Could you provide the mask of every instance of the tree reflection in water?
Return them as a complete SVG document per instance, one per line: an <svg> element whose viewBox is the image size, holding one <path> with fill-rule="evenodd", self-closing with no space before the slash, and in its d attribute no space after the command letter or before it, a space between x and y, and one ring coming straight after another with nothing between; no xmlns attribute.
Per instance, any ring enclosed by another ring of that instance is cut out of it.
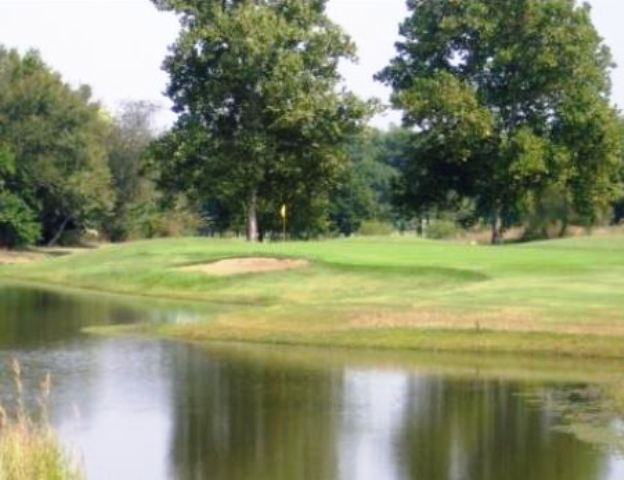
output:
<svg viewBox="0 0 624 480"><path fill-rule="evenodd" d="M529 403L523 397L521 384L489 380L457 380L402 371L358 368L302 368L266 361L224 358L200 351L180 348L176 361L174 389L174 435L172 445L172 476L176 478L279 479L348 479L515 480L604 480L614 478L609 473L610 455L556 429L558 417L543 406Z"/></svg>

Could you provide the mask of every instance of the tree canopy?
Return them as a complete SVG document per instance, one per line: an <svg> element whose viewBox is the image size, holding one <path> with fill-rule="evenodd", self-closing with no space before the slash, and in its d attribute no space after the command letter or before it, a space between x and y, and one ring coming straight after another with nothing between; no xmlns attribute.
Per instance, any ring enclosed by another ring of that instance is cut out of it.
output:
<svg viewBox="0 0 624 480"><path fill-rule="evenodd" d="M102 115L99 105L90 101L90 90L86 87L75 89L64 83L59 76L46 66L35 51L20 55L16 50L7 50L0 47L0 199L0 242L8 246L34 242L40 239L53 244L67 227L81 228L97 226L111 208L113 199L104 143L107 124Z"/></svg>
<svg viewBox="0 0 624 480"><path fill-rule="evenodd" d="M163 66L171 76L167 92L180 116L173 130L161 140L158 154L161 186L170 191L183 191L195 198L246 217L248 239L255 240L258 236L258 218L264 219L260 234L279 221L278 213L282 204L287 204L292 213L290 225L295 229L311 230L323 220L328 195L333 183L347 164L345 143L360 127L372 107L339 86L338 64L341 59L354 57L355 47L343 31L325 16L325 0L208 1L198 0L160 0L153 2L162 8L172 9L180 14L182 30Z"/></svg>
<svg viewBox="0 0 624 480"><path fill-rule="evenodd" d="M401 26L402 41L397 44L397 55L377 77L393 87L392 104L404 112L404 125L414 129L413 151L406 169L403 197L417 208L467 197L474 199L481 215L492 220L494 242L501 240L506 223L548 189L555 189L577 212L591 219L599 208L609 203L615 193L615 178L621 162L616 111L609 105L611 56L592 24L588 5L578 6L574 0L409 0L410 15Z"/></svg>
<svg viewBox="0 0 624 480"><path fill-rule="evenodd" d="M567 226L618 223L624 218L624 124L609 101L612 57L591 22L589 7L570 0L410 0L395 58L376 78L393 88L392 104L403 112L403 127L383 132L365 126L377 103L359 99L343 86L338 67L341 61L355 59L355 44L326 14L326 0L151 0L159 8L176 12L182 28L162 66L170 78L167 90L179 119L171 129L157 136L150 123L153 105L130 101L119 116L108 115L92 98L89 87L70 87L33 52L24 54L0 47L0 246L66 241L65 231L83 232L95 228L112 241L186 233L219 234L244 231L250 240L282 235L282 206L286 207L290 237L406 230L446 232L491 223L493 242L501 241L506 228L522 224L524 239L565 233Z"/></svg>

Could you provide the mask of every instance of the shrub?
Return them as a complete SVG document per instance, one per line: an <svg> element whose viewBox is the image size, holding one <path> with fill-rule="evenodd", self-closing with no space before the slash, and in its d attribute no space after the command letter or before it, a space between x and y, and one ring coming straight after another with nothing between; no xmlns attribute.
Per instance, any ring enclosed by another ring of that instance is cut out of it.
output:
<svg viewBox="0 0 624 480"><path fill-rule="evenodd" d="M456 222L446 219L436 219L431 221L426 230L426 237L433 239L447 239L456 238L460 236L463 230Z"/></svg>
<svg viewBox="0 0 624 480"><path fill-rule="evenodd" d="M128 207L122 216L111 220L110 224L105 229L106 233L111 240L116 242L149 238L172 237L192 235L197 234L202 224L202 219L196 212L185 204L177 204L167 208L161 208L155 203L139 202Z"/></svg>
<svg viewBox="0 0 624 480"><path fill-rule="evenodd" d="M0 191L0 245L7 247L16 247L34 243L39 240L41 229L39 224L36 219L34 214L22 199L12 193L4 191Z"/></svg>
<svg viewBox="0 0 624 480"><path fill-rule="evenodd" d="M375 220L363 221L358 233L363 236L386 236L392 234L395 230L392 224L385 222L377 221Z"/></svg>

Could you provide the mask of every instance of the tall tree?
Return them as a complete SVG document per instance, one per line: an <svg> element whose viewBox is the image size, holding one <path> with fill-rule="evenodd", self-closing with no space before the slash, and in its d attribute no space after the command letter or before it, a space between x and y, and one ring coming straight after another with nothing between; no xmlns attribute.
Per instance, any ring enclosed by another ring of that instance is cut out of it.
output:
<svg viewBox="0 0 624 480"><path fill-rule="evenodd" d="M55 243L67 227L79 229L89 226L97 227L111 207L113 198L104 142L107 125L103 119L99 105L91 101L88 86L75 89L64 83L61 78L44 63L35 51L21 56L17 51L0 48L0 144L10 151L13 165L3 188L20 198L24 206L33 213L41 227L42 239L48 243Z"/></svg>
<svg viewBox="0 0 624 480"><path fill-rule="evenodd" d="M246 218L248 240L258 239L258 213L263 211L277 217L280 205L284 203L311 211L328 192L333 181L347 162L344 147L345 140L359 129L370 108L346 90L337 90L340 79L337 68L340 59L354 57L354 46L341 29L330 21L325 13L325 0L261 0L255 1L153 0L158 7L178 11L183 29L163 67L171 75L168 92L180 117L172 132L162 142L161 183L169 189L176 188L206 199L214 198L243 212Z"/></svg>
<svg viewBox="0 0 624 480"><path fill-rule="evenodd" d="M614 193L614 177L619 165L616 113L609 103L611 56L591 22L589 5L577 6L573 0L408 0L410 15L401 26L402 41L397 44L398 55L377 77L394 88L393 105L404 111L404 125L415 129L413 164L406 182L411 197L427 203L458 197L474 198L482 215L491 221L493 242L501 241L505 225L522 203L554 186L568 199L576 211L591 219L597 209L609 202Z"/></svg>
<svg viewBox="0 0 624 480"><path fill-rule="evenodd" d="M107 140L108 154L108 163L112 179L112 185L115 192L115 203L106 230L112 241L127 240L138 230L139 216L137 210L145 210L146 204L155 204L155 194L153 184L143 173L144 156L156 136L152 124L152 118L156 108L152 103L141 101L125 103L122 110L112 122Z"/></svg>

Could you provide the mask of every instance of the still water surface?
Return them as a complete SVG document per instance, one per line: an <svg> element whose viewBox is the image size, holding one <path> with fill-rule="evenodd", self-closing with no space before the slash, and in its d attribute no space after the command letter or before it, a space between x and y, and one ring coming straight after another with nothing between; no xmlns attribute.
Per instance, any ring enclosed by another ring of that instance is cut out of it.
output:
<svg viewBox="0 0 624 480"><path fill-rule="evenodd" d="M13 402L8 360L14 355L21 361L27 386L32 393L45 372L51 371L54 382L50 418L66 443L78 449L90 479L142 480L175 479L280 480L366 479L477 480L615 480L624 478L624 463L614 451L586 443L558 429L562 419L546 402L528 402L526 393L538 389L542 396L555 396L573 386L483 378L479 374L458 376L433 373L428 369L351 361L351 354L274 348L220 347L206 350L170 342L131 338L101 338L80 333L84 326L150 321L175 321L185 314L169 307L144 308L103 297L88 297L20 287L0 287L0 396L5 405Z"/></svg>

